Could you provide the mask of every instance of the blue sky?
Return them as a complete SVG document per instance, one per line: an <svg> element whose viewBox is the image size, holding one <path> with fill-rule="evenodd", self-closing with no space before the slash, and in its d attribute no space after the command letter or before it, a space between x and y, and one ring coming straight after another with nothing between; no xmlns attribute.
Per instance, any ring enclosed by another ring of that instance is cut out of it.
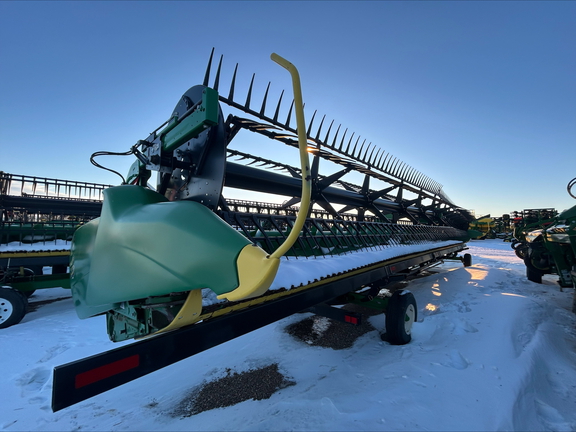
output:
<svg viewBox="0 0 576 432"><path fill-rule="evenodd" d="M201 83L211 48L224 55L224 65L230 72L237 61L247 90L249 73L256 72L256 84L263 88L271 80L273 92L291 88L288 74L268 59L273 51L285 57L299 67L308 119L314 108L444 185L444 191L459 205L482 214L498 215L525 208L555 207L561 210L576 204L566 191L566 184L575 176L576 136L576 2L374 2L262 2L16 2L0 1L0 170L12 173L116 184L119 178L92 166L88 159L95 150L125 151L139 139L143 139L168 117L181 94L191 86ZM100 158L100 162L126 173L132 158Z"/></svg>

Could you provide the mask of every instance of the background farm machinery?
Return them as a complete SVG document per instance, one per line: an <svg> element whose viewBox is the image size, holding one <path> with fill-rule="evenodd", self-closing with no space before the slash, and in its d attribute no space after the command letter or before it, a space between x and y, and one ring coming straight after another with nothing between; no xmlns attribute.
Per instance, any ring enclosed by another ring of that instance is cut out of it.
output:
<svg viewBox="0 0 576 432"><path fill-rule="evenodd" d="M472 221L469 226L469 234L472 239L489 239L500 238L506 241L511 241L513 233L512 226L512 219L510 215L505 214L500 217L492 217L488 214Z"/></svg>
<svg viewBox="0 0 576 432"><path fill-rule="evenodd" d="M525 210L515 218L514 240L511 245L519 258L523 259L526 266L526 275L529 280L538 283L542 283L542 276L546 274L555 274L559 276L558 282L561 288L571 287L576 289L576 205L560 213L553 209L541 209ZM576 178L568 183L568 193L575 198L572 189L576 183ZM576 291L572 310L576 313Z"/></svg>
<svg viewBox="0 0 576 432"><path fill-rule="evenodd" d="M18 323L27 312L27 300L37 289L57 287L69 287L69 277L68 270L72 237L77 227L99 216L102 205L102 191L109 186L101 184L21 175L0 172L0 301L2 305L0 312L0 329Z"/></svg>

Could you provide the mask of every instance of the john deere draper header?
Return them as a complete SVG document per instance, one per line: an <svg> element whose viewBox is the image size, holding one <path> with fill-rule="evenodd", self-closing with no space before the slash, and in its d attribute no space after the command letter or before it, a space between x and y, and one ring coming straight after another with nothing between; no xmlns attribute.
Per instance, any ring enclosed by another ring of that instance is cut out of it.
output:
<svg viewBox="0 0 576 432"><path fill-rule="evenodd" d="M123 185L106 190L101 217L76 230L71 253L71 284L78 315L83 318L106 312L109 334L113 341L143 336L189 325L201 319L207 311L250 298L264 298L274 292L312 284L314 280L293 282L290 278L277 279L278 268L287 260L322 260L341 255L405 248L409 245L420 245L420 250L436 248L442 242L462 242L467 240L467 227L472 218L445 195L440 184L339 125L316 119L316 112L306 125L298 73L294 66L274 53L271 58L290 72L295 96L283 121L283 94L270 110L268 98L269 83L262 101L256 109L252 105L253 76L247 93L239 103L236 90L236 66L230 85L223 94L220 90L221 58L211 87L211 55L203 83L187 90L177 104L170 118L146 138L138 142L129 150L137 159ZM235 146L234 138L243 131L249 131L269 139L271 145L292 147L299 155L299 166L249 153ZM223 196L223 186L233 189L266 193L282 197L283 204L235 200ZM323 274L317 280L356 269L352 266ZM322 163L338 167L330 175L321 175ZM155 187L148 186L152 171L159 173ZM347 180L351 173L362 179L360 185ZM225 114L224 106L246 115Z"/></svg>

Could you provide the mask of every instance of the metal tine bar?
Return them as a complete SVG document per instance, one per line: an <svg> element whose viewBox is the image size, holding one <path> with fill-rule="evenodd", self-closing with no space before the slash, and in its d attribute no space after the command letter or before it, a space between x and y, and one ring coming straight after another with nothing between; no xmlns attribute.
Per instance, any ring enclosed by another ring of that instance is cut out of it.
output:
<svg viewBox="0 0 576 432"><path fill-rule="evenodd" d="M320 221L316 219L311 219L310 223L317 233L315 234L311 232L311 235L316 245L320 250L323 254L321 242L318 242L317 238L319 234L325 245L326 244L331 243L329 239L325 236L324 232L324 229L322 225L324 225L324 220ZM332 253L330 250L330 254L332 255Z"/></svg>
<svg viewBox="0 0 576 432"><path fill-rule="evenodd" d="M333 236L328 221L324 220L317 221L319 220L314 219L313 222L317 230L320 234L322 242L330 254L330 255L334 255L334 251L339 245L338 239ZM320 249L324 256L324 252L322 249L322 244L319 244ZM332 235L327 235L326 233L330 233Z"/></svg>
<svg viewBox="0 0 576 432"><path fill-rule="evenodd" d="M417 183L418 179L419 171L415 169L414 168L411 179L411 183L417 186L419 185Z"/></svg>
<svg viewBox="0 0 576 432"><path fill-rule="evenodd" d="M279 98L278 102L273 119L273 122L276 123L278 118L280 108L284 92L284 90L283 89Z"/></svg>
<svg viewBox="0 0 576 432"><path fill-rule="evenodd" d="M343 152L348 156L350 156L349 152L351 143L354 135L355 135L355 133L354 131L350 137L346 150ZM358 138L359 140L359 137Z"/></svg>
<svg viewBox="0 0 576 432"><path fill-rule="evenodd" d="M251 82L249 88L246 101L245 106L247 109L250 109L251 95L254 81L255 77L255 72L252 76Z"/></svg>
<svg viewBox="0 0 576 432"><path fill-rule="evenodd" d="M395 176L400 179L401 179L400 174L403 166L405 165L404 162L400 161L400 162L396 167L395 172Z"/></svg>
<svg viewBox="0 0 576 432"><path fill-rule="evenodd" d="M340 144L338 148L338 151L343 151L343 148L344 140L346 136L348 129L349 128L346 128L342 137Z"/></svg>
<svg viewBox="0 0 576 432"><path fill-rule="evenodd" d="M421 188L422 182L421 180L424 174L419 171L417 171L416 176L414 180L415 184L419 187Z"/></svg>
<svg viewBox="0 0 576 432"><path fill-rule="evenodd" d="M382 170L382 160L383 156L385 159L385 151L383 151L380 156L379 160L377 161L376 166L378 169Z"/></svg>
<svg viewBox="0 0 576 432"><path fill-rule="evenodd" d="M321 122L318 129L315 139L317 141L319 141L319 138L321 131L326 115L325 114L322 118Z"/></svg>
<svg viewBox="0 0 576 432"><path fill-rule="evenodd" d="M329 225L327 224L328 229L333 237L337 247L338 246L345 250L353 246L353 244L350 240L344 233L343 229L339 225L337 221L332 220Z"/></svg>
<svg viewBox="0 0 576 432"><path fill-rule="evenodd" d="M260 112L260 115L263 116L265 111L268 94L270 86L271 83L269 82L266 89L262 104Z"/></svg>
<svg viewBox="0 0 576 432"><path fill-rule="evenodd" d="M350 237L349 237L345 235L344 231L340 225L341 224L346 224L346 222L344 221L334 221L334 223L333 228L340 233L342 240L344 240L345 245L342 245L348 247L352 247L355 245L351 242Z"/></svg>
<svg viewBox="0 0 576 432"><path fill-rule="evenodd" d="M292 112L294 105L294 100L292 100L287 117L287 119L285 125L286 128L289 128L290 121L292 116Z"/></svg>
<svg viewBox="0 0 576 432"><path fill-rule="evenodd" d="M212 62L214 52L214 48L212 48L208 63L206 70L204 79L203 84L206 87L208 87L209 83L209 79Z"/></svg>
<svg viewBox="0 0 576 432"><path fill-rule="evenodd" d="M419 171L417 179L418 185L421 188L423 188L423 180L424 174L420 172Z"/></svg>
<svg viewBox="0 0 576 432"><path fill-rule="evenodd" d="M357 154L356 156L356 151L357 147L360 137L361 136L358 136L352 151L351 156L355 158L358 158ZM360 150L361 152L361 149Z"/></svg>
<svg viewBox="0 0 576 432"><path fill-rule="evenodd" d="M402 175L404 168L407 165L403 162L400 162L402 163L398 165L397 169L396 173L397 171L396 177L401 180L403 180Z"/></svg>
<svg viewBox="0 0 576 432"><path fill-rule="evenodd" d="M382 163L382 164L381 168L383 172L387 173L387 168L390 161L392 157L392 155L391 153L387 153Z"/></svg>
<svg viewBox="0 0 576 432"><path fill-rule="evenodd" d="M282 238L282 243L286 237L286 235L282 229L278 224L276 220L276 217L272 216L270 218L266 218L262 217L261 218L269 221L273 226ZM278 237L274 236L276 244L276 248L274 248L274 250L278 247L279 247L280 243ZM263 235L267 236L265 232L260 228L263 233Z"/></svg>
<svg viewBox="0 0 576 432"><path fill-rule="evenodd" d="M312 233L310 229L310 225L309 221L306 221L302 228L303 235L299 236L302 240L302 244L304 252L307 248L306 249L306 245L312 249L312 251L314 251L314 246L320 247L315 237ZM312 252L312 255L315 256L314 252Z"/></svg>
<svg viewBox="0 0 576 432"><path fill-rule="evenodd" d="M410 172L410 178L409 180L411 184L414 184L414 180L416 179L416 173L419 172L414 169L413 168Z"/></svg>
<svg viewBox="0 0 576 432"><path fill-rule="evenodd" d="M218 91L220 75L222 62L223 60L223 55L221 55L218 66L214 83L214 85L213 89L217 91Z"/></svg>
<svg viewBox="0 0 576 432"><path fill-rule="evenodd" d="M330 124L324 140L324 141L328 146L329 139L329 135L331 131L332 126L334 122L334 120L332 120ZM334 146L330 147L333 148L333 147Z"/></svg>
<svg viewBox="0 0 576 432"><path fill-rule="evenodd" d="M376 148L376 146L374 146L367 161L368 165L372 166L373 165L373 161L372 158L374 154L374 152ZM375 156L374 159L375 160L377 158L378 154L380 151L380 149L378 149L378 151Z"/></svg>
<svg viewBox="0 0 576 432"><path fill-rule="evenodd" d="M409 165L405 164L400 168L399 173L399 178L403 181L405 182L406 180L406 176L405 178L406 171L410 168Z"/></svg>
<svg viewBox="0 0 576 432"><path fill-rule="evenodd" d="M391 174L391 170L393 166L397 161L397 158L395 157L391 157L389 161L388 160L388 164L386 167L385 172L389 174Z"/></svg>
<svg viewBox="0 0 576 432"><path fill-rule="evenodd" d="M389 158L385 168L384 171L385 173L389 173L390 172L389 170L391 163L397 159L390 154L389 153L390 158Z"/></svg>
<svg viewBox="0 0 576 432"><path fill-rule="evenodd" d="M311 118L308 129L305 136L310 137L310 134L315 117L317 110L315 110Z"/></svg>
<svg viewBox="0 0 576 432"><path fill-rule="evenodd" d="M358 156L359 161L365 163L365 159L366 153L365 151L364 157L361 156L366 140L365 138L364 140L359 151ZM366 151L369 149L370 143L369 144Z"/></svg>
<svg viewBox="0 0 576 432"><path fill-rule="evenodd" d="M228 99L231 101L233 101L235 86L236 77L237 75L238 64L237 62L234 70L230 88Z"/></svg>
<svg viewBox="0 0 576 432"><path fill-rule="evenodd" d="M352 247L357 248L365 246L365 242L363 238L359 235L359 231L358 226L361 222L357 222L355 223L351 221L347 221L345 222L347 231L350 233L351 238L355 240L355 244L354 242Z"/></svg>
<svg viewBox="0 0 576 432"><path fill-rule="evenodd" d="M426 181L427 177L423 174L422 174L419 179L420 185L421 188L424 189L426 188Z"/></svg>
<svg viewBox="0 0 576 432"><path fill-rule="evenodd" d="M401 178L406 181L407 181L407 171L408 173L411 169L411 167L410 166L406 164L404 168L400 174L400 178Z"/></svg>
<svg viewBox="0 0 576 432"><path fill-rule="evenodd" d="M362 158L362 160L364 163L368 163L367 156L368 152L370 149L370 147L371 143L369 143L364 154ZM374 147L375 149L375 146Z"/></svg>

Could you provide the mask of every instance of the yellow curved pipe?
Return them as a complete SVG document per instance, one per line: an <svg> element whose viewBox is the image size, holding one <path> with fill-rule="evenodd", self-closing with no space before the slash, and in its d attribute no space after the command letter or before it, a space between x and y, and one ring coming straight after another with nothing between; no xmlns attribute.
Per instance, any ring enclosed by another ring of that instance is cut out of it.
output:
<svg viewBox="0 0 576 432"><path fill-rule="evenodd" d="M311 176L307 148L307 140L300 81L299 73L296 67L291 63L277 54L272 52L271 59L275 62L289 71L292 78L296 119L301 168L302 168L302 192L300 208L295 222L291 232L282 245L270 255L270 258L280 258L290 249L297 239L304 225L310 205L311 195Z"/></svg>
<svg viewBox="0 0 576 432"><path fill-rule="evenodd" d="M288 70L292 77L299 149L302 172L302 195L300 208L294 225L289 235L278 249L269 255L262 249L253 245L247 245L241 250L237 260L239 286L231 292L219 295L218 298L234 301L260 296L267 291L274 279L278 270L281 258L292 246L297 240L306 220L311 199L311 176L307 148L307 140L302 98L299 74L295 66L277 54L273 53L271 59Z"/></svg>

